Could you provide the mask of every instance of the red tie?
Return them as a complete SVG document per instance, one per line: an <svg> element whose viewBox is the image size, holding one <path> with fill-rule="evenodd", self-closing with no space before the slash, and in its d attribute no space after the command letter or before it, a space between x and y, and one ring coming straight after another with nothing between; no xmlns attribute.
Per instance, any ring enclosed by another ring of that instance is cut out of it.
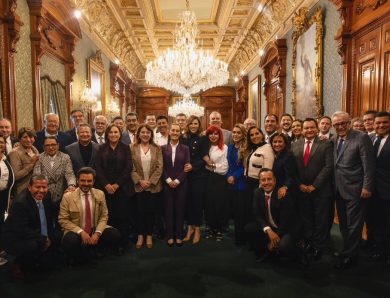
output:
<svg viewBox="0 0 390 298"><path fill-rule="evenodd" d="M304 162L304 166L306 167L308 163L308 161L310 154L310 145L311 141L307 141L306 144L307 144L306 147L304 154L303 160Z"/></svg>
<svg viewBox="0 0 390 298"><path fill-rule="evenodd" d="M91 219L91 210L89 201L88 197L88 193L85 193L85 226L84 230L87 234L91 235L92 230Z"/></svg>
<svg viewBox="0 0 390 298"><path fill-rule="evenodd" d="M266 211L265 209L266 213L266 219L269 224L269 205L271 197L271 196L266 194L265 197L265 203Z"/></svg>

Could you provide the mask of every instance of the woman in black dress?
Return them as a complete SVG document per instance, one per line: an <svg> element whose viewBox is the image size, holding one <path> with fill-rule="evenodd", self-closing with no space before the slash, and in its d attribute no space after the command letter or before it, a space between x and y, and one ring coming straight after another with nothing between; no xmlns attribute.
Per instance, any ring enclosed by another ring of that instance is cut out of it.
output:
<svg viewBox="0 0 390 298"><path fill-rule="evenodd" d="M96 160L97 184L99 188L105 192L107 205L109 213L109 219L108 224L118 229L121 234L121 240L119 252L123 252L128 243L130 220L130 201L134 193L134 186L131 178L132 164L132 158L129 146L120 142L122 132L116 125L112 124L107 127L105 134L106 143L101 145L98 152Z"/></svg>

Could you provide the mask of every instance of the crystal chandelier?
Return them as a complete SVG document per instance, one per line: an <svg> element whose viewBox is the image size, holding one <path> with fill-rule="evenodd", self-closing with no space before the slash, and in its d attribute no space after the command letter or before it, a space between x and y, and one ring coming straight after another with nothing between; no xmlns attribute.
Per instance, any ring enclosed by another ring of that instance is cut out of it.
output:
<svg viewBox="0 0 390 298"><path fill-rule="evenodd" d="M228 82L229 74L227 64L215 58L207 51L197 48L196 38L198 31L195 13L189 10L189 0L185 1L188 9L180 14L180 26L176 26L174 48L167 50L155 60L148 63L145 77L148 84L164 88L188 97L192 94L196 94L202 90L206 90L216 86L224 85Z"/></svg>
<svg viewBox="0 0 390 298"><path fill-rule="evenodd" d="M119 115L120 113L120 109L117 103L112 99L109 105L108 105L106 113L108 118L110 118L112 120L114 117Z"/></svg>
<svg viewBox="0 0 390 298"><path fill-rule="evenodd" d="M176 115L182 113L186 115L188 117L192 115L194 115L198 117L202 117L204 114L204 108L198 105L197 104L190 96L184 96L183 99L175 103L173 106L169 107L168 111L168 115L172 117L176 117Z"/></svg>
<svg viewBox="0 0 390 298"><path fill-rule="evenodd" d="M88 87L88 81L85 81L84 86L84 88L80 96L80 99L79 99L81 107L82 110L87 113L92 110L96 106L97 102L97 98L93 93L92 89Z"/></svg>

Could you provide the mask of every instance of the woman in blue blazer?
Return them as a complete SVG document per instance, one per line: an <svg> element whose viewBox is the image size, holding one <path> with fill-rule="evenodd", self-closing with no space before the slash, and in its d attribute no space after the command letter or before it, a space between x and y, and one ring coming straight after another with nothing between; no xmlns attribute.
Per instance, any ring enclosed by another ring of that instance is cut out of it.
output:
<svg viewBox="0 0 390 298"><path fill-rule="evenodd" d="M235 227L235 245L241 245L245 244L244 226L249 222L252 207L252 203L249 196L245 195L246 183L244 176L244 169L242 159L239 152L241 147L246 143L246 130L244 124L236 124L233 129L232 134L233 144L229 144L227 157L229 166L229 169L226 175L229 188L230 201L233 208L234 221Z"/></svg>
<svg viewBox="0 0 390 298"><path fill-rule="evenodd" d="M163 159L163 180L165 212L166 233L168 241L167 244L172 247L176 241L176 245L180 246L182 245L185 208L186 200L187 184L186 173L184 170L184 166L190 162L190 154L188 146L179 143L181 130L178 124L172 124L170 128L168 144L161 147Z"/></svg>

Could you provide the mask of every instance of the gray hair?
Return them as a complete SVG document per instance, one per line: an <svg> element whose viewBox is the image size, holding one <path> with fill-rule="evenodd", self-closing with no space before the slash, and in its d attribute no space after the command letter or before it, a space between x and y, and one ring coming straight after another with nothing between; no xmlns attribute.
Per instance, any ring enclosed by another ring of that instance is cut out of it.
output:
<svg viewBox="0 0 390 298"><path fill-rule="evenodd" d="M335 117L342 117L347 119L350 120L350 116L349 113L342 111L336 111L334 114L333 112L332 119Z"/></svg>
<svg viewBox="0 0 390 298"><path fill-rule="evenodd" d="M44 115L44 121L46 122L48 117L51 116L56 116L56 117L59 121L59 116L57 114L53 113L48 113Z"/></svg>

